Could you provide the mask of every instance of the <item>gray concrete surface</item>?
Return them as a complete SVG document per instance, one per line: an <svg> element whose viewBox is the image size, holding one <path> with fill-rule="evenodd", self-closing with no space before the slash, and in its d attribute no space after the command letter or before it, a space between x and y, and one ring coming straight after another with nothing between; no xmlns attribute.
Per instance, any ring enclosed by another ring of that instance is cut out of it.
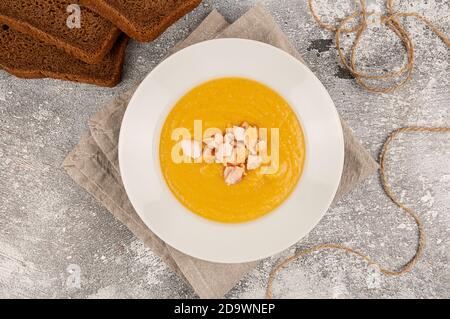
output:
<svg viewBox="0 0 450 319"><path fill-rule="evenodd" d="M0 297L111 298L195 298L193 291L179 279L150 251L93 199L70 179L61 168L61 162L86 130L88 118L114 96L145 76L177 41L184 37L215 7L231 22L257 2L252 0L216 0L208 1L171 28L154 43L146 44L131 43L128 49L123 82L113 90L53 80L20 80L0 70ZM414 135L394 143L389 169L395 189L405 201L418 211L424 221L428 240L425 255L413 272L400 278L386 277L356 259L339 253L325 252L314 254L293 264L283 271L275 285L276 297L311 298L450 298L450 164L450 136ZM339 111L371 154L376 157L387 134L395 128L411 124L450 125L450 53L443 43L425 27L409 19L406 24L416 45L416 68L411 82L403 89L393 94L377 95L367 93L357 86L339 66L337 54L332 44L333 35L318 28L309 14L304 0L266 0L261 2L271 11L282 28L293 41L309 65L329 91ZM329 211L317 227L287 254L310 245L327 242L341 242L366 252L386 266L395 268L407 261L414 253L417 233L415 225L387 199L374 175ZM375 26L371 31L371 40L364 39L362 45L366 53L360 53L366 68L376 65L390 65L404 60L395 53L403 48L392 35ZM262 297L268 273L280 255L264 261L228 294L229 298ZM444 0L414 1L400 1L402 9L426 13L445 33L450 34L450 1ZM349 8L351 1L318 0L318 9L327 16L338 17ZM80 285L71 281L71 273L80 271L81 275ZM371 0L368 4L375 9L382 6L384 2ZM277 229L270 236L277 236Z"/></svg>

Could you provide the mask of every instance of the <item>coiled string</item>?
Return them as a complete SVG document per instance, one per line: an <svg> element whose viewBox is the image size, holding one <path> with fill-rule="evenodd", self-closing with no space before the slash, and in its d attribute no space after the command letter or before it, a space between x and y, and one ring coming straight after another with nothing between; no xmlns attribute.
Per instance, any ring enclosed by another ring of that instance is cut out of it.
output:
<svg viewBox="0 0 450 319"><path fill-rule="evenodd" d="M417 13L401 12L394 11L394 0L387 0L386 5L386 15L380 15L380 23L385 25L398 36L404 46L407 58L407 62L399 71L389 71L382 74L362 72L358 70L356 57L362 37L369 25L373 23L368 21L368 17L376 15L372 12L368 13L367 10L365 0L355 0L358 4L359 10L346 17L336 26L331 25L323 22L317 13L314 4L314 0L308 0L309 8L313 17L320 27L331 32L335 32L336 47L342 64L355 78L358 84L368 91L376 93L390 93L401 87L410 80L414 68L415 56L414 45L409 34L398 20L398 18L407 17L414 17L426 25L450 48L450 39L430 21L425 17ZM357 32L350 50L349 58L347 58L341 44L341 35ZM357 18L359 22L355 27L347 28L346 25ZM377 85L367 84L367 80L381 80L383 84ZM388 80L393 80L393 83L389 83Z"/></svg>
<svg viewBox="0 0 450 319"><path fill-rule="evenodd" d="M425 17L417 13L396 12L393 7L394 0L386 0L387 14L380 17L380 22L386 25L400 38L406 51L407 63L397 71L390 71L383 74L365 73L358 70L356 66L356 53L362 36L368 26L368 18L375 13L367 13L365 0L355 0L359 6L359 10L344 18L337 27L325 23L319 18L313 5L313 0L308 0L309 7L312 15L319 26L328 31L336 33L336 45L340 59L345 68L352 73L358 84L368 91L376 93L387 93L395 91L409 81L414 67L414 45L408 33L396 18L405 17L415 17L429 27L435 34L439 36L446 45L450 48L450 40L436 26ZM382 274L389 276L397 276L410 272L424 253L426 238L423 223L418 214L399 199L394 193L386 173L386 160L392 141L401 133L421 132L432 133L450 133L450 127L444 127L440 128L430 127L409 126L395 130L389 135L382 148L380 155L380 178L383 189L389 198L409 216L413 219L418 228L418 243L415 255L403 266L397 270L392 270L385 268L365 254L345 245L334 243L320 244L299 252L279 262L272 270L269 276L266 293L266 298L272 298L273 283L278 273L294 261L313 252L324 250L336 250L357 256L372 266L376 266ZM346 56L341 46L341 34L357 32L351 49L349 60ZM385 80L385 85L376 86L368 84L366 80L375 80ZM360 21L356 27L346 28L347 24L358 17ZM390 84L386 83L390 79L395 81Z"/></svg>
<svg viewBox="0 0 450 319"><path fill-rule="evenodd" d="M415 255L402 267L398 270L392 270L385 268L368 256L345 245L334 243L323 244L317 245L299 252L279 262L272 270L269 276L266 292L266 298L272 299L273 283L278 273L292 262L310 253L322 250L339 250L356 256L361 258L371 266L376 266L382 274L390 276L398 276L406 273L412 270L415 265L422 256L425 246L426 238L423 224L418 214L399 199L393 191L388 179L386 172L386 158L392 142L399 134L404 133L418 132L437 133L450 133L450 127L437 128L433 127L418 127L412 126L398 129L392 132L384 143L380 156L380 176L382 187L389 198L408 215L414 220L418 228L418 243Z"/></svg>

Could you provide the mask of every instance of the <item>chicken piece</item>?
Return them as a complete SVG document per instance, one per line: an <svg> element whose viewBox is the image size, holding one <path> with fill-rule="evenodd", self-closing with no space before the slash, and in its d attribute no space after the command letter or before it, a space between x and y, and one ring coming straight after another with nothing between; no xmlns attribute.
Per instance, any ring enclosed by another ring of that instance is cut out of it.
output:
<svg viewBox="0 0 450 319"><path fill-rule="evenodd" d="M235 141L235 137L233 133L228 132L228 133L225 134L224 139L224 143L230 144L233 145Z"/></svg>
<svg viewBox="0 0 450 319"><path fill-rule="evenodd" d="M258 129L255 127L250 126L250 127L246 129L245 134L245 145L251 154L256 155L256 145L258 141Z"/></svg>
<svg viewBox="0 0 450 319"><path fill-rule="evenodd" d="M212 150L216 148L215 143L215 138L213 137L207 137L209 138L204 138L203 142L207 147L208 148Z"/></svg>
<svg viewBox="0 0 450 319"><path fill-rule="evenodd" d="M247 149L246 149L244 144L243 143L239 143L235 146L236 156L236 164L241 164L245 163L248 154Z"/></svg>
<svg viewBox="0 0 450 319"><path fill-rule="evenodd" d="M226 158L232 155L233 147L231 144L223 143L224 144L220 144L215 153L216 163L226 163Z"/></svg>
<svg viewBox="0 0 450 319"><path fill-rule="evenodd" d="M224 164L237 165L236 159L237 155L237 153L235 147L233 147L230 155L225 157L224 160Z"/></svg>
<svg viewBox="0 0 450 319"><path fill-rule="evenodd" d="M254 170L260 167L262 162L261 157L256 155L249 155L247 161L247 170Z"/></svg>
<svg viewBox="0 0 450 319"><path fill-rule="evenodd" d="M181 142L181 146L183 153L184 156L187 156L196 159L200 158L202 154L202 147L201 143L195 140L182 140Z"/></svg>
<svg viewBox="0 0 450 319"><path fill-rule="evenodd" d="M245 138L245 129L241 127L237 126L234 126L233 129L233 133L235 138L237 142L244 142Z"/></svg>
<svg viewBox="0 0 450 319"><path fill-rule="evenodd" d="M205 138L204 139L203 141L207 146L208 147L212 149L216 149L220 146L219 145L223 144L224 140L224 136L220 133L217 133L213 135Z"/></svg>
<svg viewBox="0 0 450 319"><path fill-rule="evenodd" d="M226 184L229 185L233 185L238 183L241 181L245 171L242 167L236 166L227 166L224 171L224 179Z"/></svg>
<svg viewBox="0 0 450 319"><path fill-rule="evenodd" d="M216 133L214 137L215 145L216 148L220 147L218 146L222 144L223 144L223 135L219 133Z"/></svg>
<svg viewBox="0 0 450 319"><path fill-rule="evenodd" d="M214 150L210 148L206 147L203 152L203 158L204 162L210 164L215 163L215 159Z"/></svg>

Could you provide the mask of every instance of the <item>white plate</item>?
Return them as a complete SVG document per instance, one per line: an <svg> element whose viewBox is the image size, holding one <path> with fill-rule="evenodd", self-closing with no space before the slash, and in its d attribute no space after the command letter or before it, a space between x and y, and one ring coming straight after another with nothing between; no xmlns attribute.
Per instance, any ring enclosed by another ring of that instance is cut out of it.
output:
<svg viewBox="0 0 450 319"><path fill-rule="evenodd" d="M307 67L285 52L267 44L243 39L218 39L204 42L191 46L171 56L154 69L141 84L131 100L123 120L120 134L119 149L120 170L127 194L136 211L145 223L154 233L171 246L191 256L214 262L227 263L249 262L273 255L293 245L309 232L320 220L333 200L340 181L344 158L344 143L340 119L331 98L321 83ZM179 203L166 185L160 170L158 149L161 129L167 114L179 99L194 87L209 80L222 77L245 77L261 82L275 90L288 101L297 114L304 129L306 144L306 161L301 179L291 196L276 210L255 221L239 224L225 224L209 221L189 211Z"/></svg>

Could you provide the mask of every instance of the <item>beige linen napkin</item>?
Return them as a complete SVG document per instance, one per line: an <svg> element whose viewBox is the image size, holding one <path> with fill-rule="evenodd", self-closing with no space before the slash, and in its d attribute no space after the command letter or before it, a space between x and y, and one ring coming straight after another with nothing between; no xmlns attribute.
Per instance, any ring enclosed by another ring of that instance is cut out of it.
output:
<svg viewBox="0 0 450 319"><path fill-rule="evenodd" d="M89 123L90 133L83 137L80 142L64 161L63 165L71 177L98 200L119 220L123 223L156 254L160 256L175 272L187 281L201 298L220 298L232 288L245 274L256 266L257 262L241 264L220 264L203 261L186 255L174 249L166 244L148 229L134 210L128 199L122 184L119 171L117 147L121 121L129 101L134 91L134 89L119 96L103 109L92 117ZM217 37L235 37L252 39L268 43L284 50L301 60L299 53L274 21L271 15L262 7L258 5L249 11L233 24L229 25L217 11L213 11L189 37L174 48L174 52L192 44ZM353 188L362 180L375 173L378 167L376 163L356 139L347 125L342 121L345 140L345 159L343 176L335 201L345 193Z"/></svg>

